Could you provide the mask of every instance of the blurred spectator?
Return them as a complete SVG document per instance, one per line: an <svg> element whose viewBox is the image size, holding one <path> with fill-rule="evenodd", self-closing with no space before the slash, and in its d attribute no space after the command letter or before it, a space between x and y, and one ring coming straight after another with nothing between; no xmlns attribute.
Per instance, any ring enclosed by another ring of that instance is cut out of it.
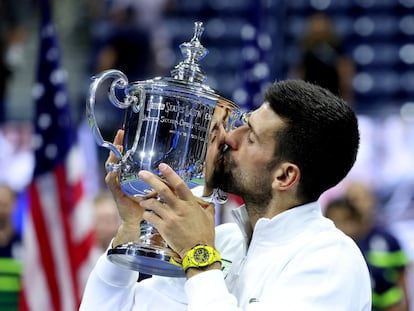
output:
<svg viewBox="0 0 414 311"><path fill-rule="evenodd" d="M18 311L18 299L21 288L21 281L22 265L21 261L22 257L21 250L22 252L21 238L20 234L15 229L13 225L12 216L16 201L16 194L7 184L0 184L0 310L6 310L10 311L14 310Z"/></svg>
<svg viewBox="0 0 414 311"><path fill-rule="evenodd" d="M396 237L387 230L376 218L377 204L376 195L368 185L354 182L347 186L345 197L333 200L328 203L325 212L326 217L332 219L338 228L355 240L362 252L367 262L371 276L373 291L373 310L390 311L409 311L409 298L407 284L407 270L409 265L409 261L407 256Z"/></svg>
<svg viewBox="0 0 414 311"><path fill-rule="evenodd" d="M100 256L106 249L107 249L111 241L116 234L118 228L120 224L120 220L117 207L111 193L107 192L101 192L95 197L93 202L95 219L95 225L94 223L95 230L96 244L96 248Z"/></svg>
<svg viewBox="0 0 414 311"><path fill-rule="evenodd" d="M96 196L93 203L94 207L95 221L95 241L96 241L94 253L94 261L90 269L92 269L95 264L97 259L106 251L116 234L120 224L120 219L117 207L115 202L111 193L106 191L103 191ZM141 273L140 273L138 281L140 281L151 276ZM137 228L137 236L139 233L139 228Z"/></svg>
<svg viewBox="0 0 414 311"><path fill-rule="evenodd" d="M101 255L105 253L110 244L111 241L115 236L120 223L120 220L117 207L111 193L107 191L102 191L93 198L92 204L92 208L94 223L93 225L94 229L94 245L91 256L89 258L89 263L82 268L80 275L82 286L85 286L88 277L96 262Z"/></svg>
<svg viewBox="0 0 414 311"><path fill-rule="evenodd" d="M135 18L134 25L138 28L149 34L150 43L151 63L152 67L150 67L151 77L154 75L164 75L169 72L173 65L172 60L171 44L170 35L164 21L164 16L167 12L175 10L176 0L113 0L113 9L123 9L128 8L136 13L134 15Z"/></svg>
<svg viewBox="0 0 414 311"><path fill-rule="evenodd" d="M148 79L158 76L169 76L169 72L173 66L174 54L171 50L171 45L169 33L164 24L164 14L175 7L175 0L114 0L110 1L93 1L88 4L95 23L92 32L93 48L92 73L96 74L109 69L117 69L123 72L131 83L135 81ZM125 111L115 107L109 101L107 92L110 81L105 81L97 91L96 98L95 114L98 126L104 139L112 142L116 130L122 127ZM103 164L107 156L106 149L98 148L98 162Z"/></svg>
<svg viewBox="0 0 414 311"><path fill-rule="evenodd" d="M15 191L19 193L24 190L31 180L34 167L34 156L30 146L31 138L31 125L26 123L18 124L10 124L0 127L0 183L6 183Z"/></svg>
<svg viewBox="0 0 414 311"><path fill-rule="evenodd" d="M24 61L23 49L22 45L26 38L25 15L27 7L28 1L24 0L15 1L11 0L0 0L0 125L6 120L6 114L7 112L5 98L8 84L11 78L11 75L15 67L21 65Z"/></svg>
<svg viewBox="0 0 414 311"><path fill-rule="evenodd" d="M148 32L136 26L134 22L136 12L131 7L112 11L110 16L111 20L111 31L107 39L97 57L96 72L100 72L109 69L118 69L125 73L131 81L140 80L150 77L152 58L150 47L150 38Z"/></svg>
<svg viewBox="0 0 414 311"><path fill-rule="evenodd" d="M299 64L293 70L292 75L305 80L322 86L339 95L346 100L349 104L353 105L353 92L352 81L354 74L354 65L350 58L346 57L343 51L340 38L335 32L334 26L330 18L325 14L320 12L310 16L308 20L307 31L301 40L300 46L302 55Z"/></svg>
<svg viewBox="0 0 414 311"><path fill-rule="evenodd" d="M171 69L170 54L170 40L169 35L164 25L163 15L165 11L171 9L174 5L174 1L170 0L140 0L136 1L126 0L114 0L107 6L106 34L100 35L103 36L102 48L98 53L95 71L99 72L106 69L115 68L124 72L131 81L141 79L146 79L158 75L163 75Z"/></svg>
<svg viewBox="0 0 414 311"><path fill-rule="evenodd" d="M360 227L361 216L357 209L344 197L341 197L334 199L327 204L325 211L325 216L333 221L338 228L353 239L358 240L359 233Z"/></svg>
<svg viewBox="0 0 414 311"><path fill-rule="evenodd" d="M11 72L6 63L4 60L5 50L5 44L1 37L0 39L0 124L4 122L6 118L5 100L6 86Z"/></svg>

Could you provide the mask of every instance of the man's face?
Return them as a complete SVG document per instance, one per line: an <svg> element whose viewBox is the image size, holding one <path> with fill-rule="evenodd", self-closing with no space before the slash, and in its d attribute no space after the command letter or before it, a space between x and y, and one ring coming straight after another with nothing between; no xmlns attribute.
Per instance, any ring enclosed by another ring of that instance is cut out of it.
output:
<svg viewBox="0 0 414 311"><path fill-rule="evenodd" d="M222 157L218 157L220 165L216 171L213 179L217 184L216 186L223 190L240 196L246 199L259 201L272 198L272 185L276 143L274 138L277 130L283 127L284 123L270 107L266 102L261 107L251 113L247 116L245 124L225 134L224 141L228 148L222 153Z"/></svg>

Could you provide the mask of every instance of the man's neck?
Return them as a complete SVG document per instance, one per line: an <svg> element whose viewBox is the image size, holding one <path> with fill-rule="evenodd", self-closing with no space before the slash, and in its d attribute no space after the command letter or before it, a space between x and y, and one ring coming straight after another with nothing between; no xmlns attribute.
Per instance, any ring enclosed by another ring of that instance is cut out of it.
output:
<svg viewBox="0 0 414 311"><path fill-rule="evenodd" d="M283 212L295 207L304 204L297 199L291 198L281 198L279 199L272 199L267 206L268 207L260 206L256 203L249 202L245 202L246 208L252 228L255 228L257 221L261 218L266 218L270 219Z"/></svg>

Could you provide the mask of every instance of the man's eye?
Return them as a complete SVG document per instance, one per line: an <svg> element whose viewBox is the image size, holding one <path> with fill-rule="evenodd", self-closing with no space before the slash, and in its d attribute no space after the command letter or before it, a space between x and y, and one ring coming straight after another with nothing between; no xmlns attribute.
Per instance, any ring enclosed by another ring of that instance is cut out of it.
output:
<svg viewBox="0 0 414 311"><path fill-rule="evenodd" d="M252 136L250 132L247 134L247 141L250 143L254 143L254 140L250 137Z"/></svg>

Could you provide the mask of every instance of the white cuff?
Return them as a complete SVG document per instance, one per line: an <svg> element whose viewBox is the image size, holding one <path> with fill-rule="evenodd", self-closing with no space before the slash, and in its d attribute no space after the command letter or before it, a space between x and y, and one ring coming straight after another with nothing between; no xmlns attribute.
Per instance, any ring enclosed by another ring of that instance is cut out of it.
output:
<svg viewBox="0 0 414 311"><path fill-rule="evenodd" d="M108 259L106 252L98 259L95 269L98 276L101 279L106 283L111 285L119 287L129 286L134 283L137 282L139 273L135 271L124 268L113 263ZM112 246L112 240L110 244Z"/></svg>

